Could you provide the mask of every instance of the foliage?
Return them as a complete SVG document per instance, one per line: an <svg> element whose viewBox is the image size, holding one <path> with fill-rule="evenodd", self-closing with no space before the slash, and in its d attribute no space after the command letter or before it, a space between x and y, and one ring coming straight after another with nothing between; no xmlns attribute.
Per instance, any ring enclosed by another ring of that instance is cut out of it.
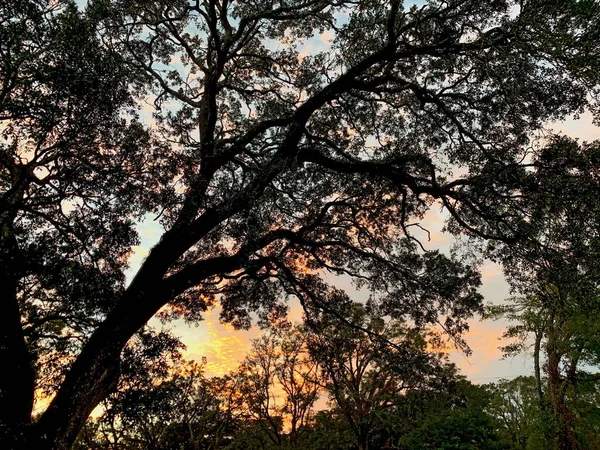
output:
<svg viewBox="0 0 600 450"><path fill-rule="evenodd" d="M569 298L566 289L558 290L556 286L548 286L544 295L531 296L524 298L514 298L510 304L488 308L491 312L500 317L505 317L514 322L507 329L503 336L514 340L503 349L508 354L523 352L532 345L536 371L534 380L535 398L528 398L522 407L537 408L537 417L545 417L544 436L553 436L557 439L564 433L568 433L568 437L562 437L578 442L578 422L588 422L594 415L594 408L589 408L597 390L598 344L598 300ZM522 395L524 389L530 389L518 378L502 396L507 401L513 395ZM569 446L580 445L584 448L589 448L589 444L570 442ZM520 425L527 427L523 417ZM582 308L581 300L587 305L586 309ZM529 421L536 417L528 413ZM546 442L541 448L547 448L550 444ZM534 336L533 344L529 338L530 334ZM549 418L550 409L553 414Z"/></svg>
<svg viewBox="0 0 600 450"><path fill-rule="evenodd" d="M152 142L147 131L136 119L123 117L123 109L135 106L128 82L131 73L118 54L103 47L96 33L96 24L78 11L73 2L17 0L0 4L0 295L6 308L1 317L0 358L15 364L3 364L0 370L0 439L10 442L13 425L22 440L30 421L35 388L53 393L87 337L103 319L125 287L124 271L131 246L138 242L133 227L135 219L156 206L160 198L158 186L168 177L168 165Z"/></svg>
<svg viewBox="0 0 600 450"><path fill-rule="evenodd" d="M159 373L153 370L136 373L135 387L123 386L103 403L104 412L98 417L89 421L80 436L76 448L143 450L166 450L176 448L184 450L213 449L222 448L227 444L238 425L232 411L228 409L227 397L229 393L221 390L225 382L218 378L207 379L203 373L203 366L189 361L184 365L162 364Z"/></svg>
<svg viewBox="0 0 600 450"><path fill-rule="evenodd" d="M326 380L325 389L331 401L337 409L339 415L344 417L353 433L359 449L366 449L376 420L386 410L396 405L406 391L441 387L452 380L454 367L444 362L443 355L426 348L429 343L427 334L400 321L385 321L371 314L362 304L354 303L337 312L338 317L323 316L313 323L314 331L310 334L309 347L312 355L322 368Z"/></svg>
<svg viewBox="0 0 600 450"><path fill-rule="evenodd" d="M484 386L490 392L491 400L487 412L494 418L498 432L504 442L508 443L511 449L546 449L551 447L551 441L548 437L552 434L554 423L552 416L546 409L540 407L540 401L537 389L537 383L534 377L524 377L520 376L512 380L503 380ZM547 402L546 397L541 400Z"/></svg>
<svg viewBox="0 0 600 450"><path fill-rule="evenodd" d="M314 421L309 428L305 442L305 449L341 450L347 450L355 448L355 438L345 419L339 410L325 410L319 411L315 414Z"/></svg>
<svg viewBox="0 0 600 450"><path fill-rule="evenodd" d="M545 408L551 408L555 424L553 445L557 448L588 448L589 444L581 437L578 422L586 422L584 410L576 411L577 398L585 391L594 390L600 354L598 327L600 316L600 274L597 255L600 248L598 196L600 189L598 174L599 142L581 144L571 139L554 137L549 144L532 155L537 189L527 209L532 218L532 238L508 247L493 248L490 252L502 262L515 290L523 296L515 298L508 304L488 308L489 315L496 317L505 317L514 323L508 326L505 336L515 340L503 350L514 353L533 347L539 406L544 413ZM542 386L541 371L546 374L546 386Z"/></svg>
<svg viewBox="0 0 600 450"><path fill-rule="evenodd" d="M386 421L389 442L394 443L397 448L414 450L427 448L444 449L503 449L491 418L487 413L490 398L487 392L480 387L472 384L456 373L454 378L448 381L442 389L425 389L410 391L403 397L396 408L389 412Z"/></svg>
<svg viewBox="0 0 600 450"><path fill-rule="evenodd" d="M438 323L458 339L468 318L481 307L477 267L466 261L422 248L417 231L425 214L440 204L450 217L447 230L515 244L539 233L546 209L535 210L545 192L553 192L552 173L562 160L554 145L547 146L533 167L528 162L531 139L546 123L588 110L597 115L599 4L585 0L431 0L411 7L398 0L303 0L295 2L263 0L113 0L93 0L84 13L64 2L18 0L0 3L0 133L0 287L7 314L0 314L0 357L16 364L0 369L1 418L7 447L69 449L91 411L118 385L121 356L128 342L155 314L199 320L204 309L219 300L224 318L237 326L249 327L254 311L264 323L281 317L288 297L297 296L309 315L335 311L348 297L329 283L324 271L348 275L371 292L371 306L380 313L422 328ZM128 284L124 283L127 258L137 241L134 223L154 211L165 231ZM57 394L35 425L30 420L34 388L45 383ZM135 120L144 101L152 106L152 133ZM322 31L332 43L308 56L304 51ZM594 158L573 169L593 174ZM561 177L565 193L584 188ZM11 370L21 383L12 383Z"/></svg>

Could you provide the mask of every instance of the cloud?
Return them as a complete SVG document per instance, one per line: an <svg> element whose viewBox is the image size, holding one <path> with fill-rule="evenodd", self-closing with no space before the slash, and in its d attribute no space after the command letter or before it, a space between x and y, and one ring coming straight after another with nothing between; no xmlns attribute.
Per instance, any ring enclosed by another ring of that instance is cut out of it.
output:
<svg viewBox="0 0 600 450"><path fill-rule="evenodd" d="M319 40L328 46L331 45L333 39L335 35L334 34L333 30L326 30L326 31L319 35Z"/></svg>
<svg viewBox="0 0 600 450"><path fill-rule="evenodd" d="M138 245L132 247L128 262L131 270L135 270L140 267L143 261L149 254L149 250L146 246Z"/></svg>
<svg viewBox="0 0 600 450"><path fill-rule="evenodd" d="M488 283L499 278L502 278L503 271L501 265L488 260L486 260L481 267L480 270L482 277L483 283Z"/></svg>
<svg viewBox="0 0 600 450"><path fill-rule="evenodd" d="M571 117L563 121L550 124L549 128L556 133L560 133L577 138L581 141L591 141L600 139L600 127L593 124L593 115L588 112L584 112L578 119Z"/></svg>
<svg viewBox="0 0 600 450"><path fill-rule="evenodd" d="M522 355L512 358L503 359L503 355L499 347L508 344L501 337L506 327L506 323L502 321L471 321L470 331L464 337L471 348L472 356L467 356L458 351L450 351L450 358L468 378L475 383L486 383L502 378L512 378L518 375L528 375L532 374L531 362L527 355Z"/></svg>
<svg viewBox="0 0 600 450"><path fill-rule="evenodd" d="M199 360L204 356L207 361L206 372L208 376L220 376L236 369L249 351L252 339L260 336L260 331L256 326L247 331L243 330L235 330L230 324L224 324L219 321L219 309L215 308L206 312L205 319L196 327L178 327L177 331L181 332L182 341L186 344L187 349L184 353L185 358Z"/></svg>

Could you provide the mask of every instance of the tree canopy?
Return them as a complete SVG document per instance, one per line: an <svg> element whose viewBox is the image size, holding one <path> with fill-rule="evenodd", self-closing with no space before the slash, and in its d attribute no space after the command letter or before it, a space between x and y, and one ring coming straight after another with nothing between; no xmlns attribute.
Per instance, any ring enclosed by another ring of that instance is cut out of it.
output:
<svg viewBox="0 0 600 450"><path fill-rule="evenodd" d="M529 164L530 147L545 124L588 110L598 116L600 6L594 0L432 0L416 4L401 1L345 0L92 0L82 13L70 1L19 0L0 3L0 286L4 310L0 317L0 358L14 363L0 367L0 438L6 448L70 448L92 410L118 385L121 355L128 342L155 314L199 320L205 309L219 301L223 319L243 328L250 325L254 312L265 323L282 315L289 297L299 298L308 320L350 302L347 294L327 281L324 272L348 275L371 293L370 306L384 316L410 321L418 327L436 324L458 339L469 317L481 308L479 272L470 262L425 249L419 240L420 219L440 206L448 215L447 231L512 244L536 237L537 215L529 215L529 201L536 198L541 166ZM127 284L124 274L132 247L138 240L134 224L148 214L155 214L165 232ZM34 423L30 417L34 392L41 386L54 395L51 404ZM151 124L139 123L146 103L152 110ZM320 37L330 39L321 50L306 51Z"/></svg>
<svg viewBox="0 0 600 450"><path fill-rule="evenodd" d="M504 317L513 322L504 335L514 341L504 349L509 355L533 348L536 382L540 409L551 409L556 424L553 438L559 448L588 448L585 435L577 423L585 423L589 418L589 412L584 412L589 393L596 391L597 371L600 360L598 332L600 282L598 262L599 237L598 232L598 196L600 189L597 166L599 151L598 142L579 145L576 141L563 137L555 137L543 148L533 152L531 163L536 167L536 183L527 206L532 222L532 238L510 245L493 245L489 253L503 262L508 279L519 296L511 299L509 303L488 308L492 316ZM542 375L547 377L544 383Z"/></svg>
<svg viewBox="0 0 600 450"><path fill-rule="evenodd" d="M355 438L359 450L367 450L376 423L386 411L398 405L405 393L415 390L439 390L456 379L455 367L444 360L443 354L436 352L434 348L426 348L432 344L431 336L400 321L387 322L369 312L362 304L356 302L340 312L345 321L340 321L328 316L323 316L309 336L308 346L313 358L318 362L324 374L326 393L340 416L344 417Z"/></svg>

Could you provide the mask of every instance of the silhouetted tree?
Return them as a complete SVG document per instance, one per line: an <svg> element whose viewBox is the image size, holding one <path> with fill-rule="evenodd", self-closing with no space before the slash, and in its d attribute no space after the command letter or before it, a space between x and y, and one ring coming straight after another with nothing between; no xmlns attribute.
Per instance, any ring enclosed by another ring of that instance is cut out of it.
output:
<svg viewBox="0 0 600 450"><path fill-rule="evenodd" d="M125 382L103 404L104 410L100 416L89 421L78 439L76 448L94 448L138 450L167 450L176 448L183 450L216 449L225 447L240 425L228 404L229 392L223 392L223 387L232 388L226 381L218 377L208 378L204 376L203 365L192 362L175 364L164 361L157 363L154 355L147 355L143 358L137 357L138 362ZM160 339L155 339L154 351L159 351Z"/></svg>
<svg viewBox="0 0 600 450"><path fill-rule="evenodd" d="M322 384L320 369L317 362L311 358L306 347L307 335L301 328L287 328L281 329L274 329L253 341L252 348L237 371L233 376L239 380L236 384L244 409L247 413L248 421L255 425L254 433L261 432L277 447L301 448L301 439L307 425L311 420L313 407L319 396Z"/></svg>
<svg viewBox="0 0 600 450"><path fill-rule="evenodd" d="M579 421L585 418L573 409L579 394L595 389L600 377L597 370L600 360L600 268L598 256L600 249L600 182L598 175L600 160L600 142L580 144L568 138L554 138L545 146L532 152L530 164L534 167L535 185L526 212L531 218L531 238L509 246L493 246L488 252L503 263L509 279L519 295L506 305L488 307L490 316L505 317L513 322L508 328L505 337L516 339L504 349L508 354L521 352L532 346L540 409L551 408L556 424L554 447L560 449L589 448L589 444L577 430Z"/></svg>
<svg viewBox="0 0 600 450"><path fill-rule="evenodd" d="M362 304L354 303L338 312L344 320L324 316L314 324L314 331L309 341L309 347L314 358L322 368L326 381L325 388L332 403L347 422L355 438L359 450L367 450L376 420L400 402L403 395L409 390L430 389L443 385L451 381L454 373L454 367L444 362L443 355L427 348L429 341L427 334L400 321L386 322L378 317L373 317Z"/></svg>
<svg viewBox="0 0 600 450"><path fill-rule="evenodd" d="M493 416L488 413L492 397L487 390L480 386L475 385L461 377L457 377L444 388L435 391L417 390L409 392L396 413L399 422L398 427L404 433L398 433L398 447L402 449L419 450L424 449L451 450L500 450L509 448L501 440Z"/></svg>
<svg viewBox="0 0 600 450"><path fill-rule="evenodd" d="M301 0L296 2L263 0L94 0L85 18L61 2L19 0L0 3L0 112L2 138L0 160L0 287L5 308L0 316L0 349L4 363L0 369L2 447L26 447L24 433L36 439L38 448L69 449L89 414L117 386L121 353L132 336L157 312L194 319L220 295L224 318L238 326L249 326L252 310L268 319L281 312L287 295L297 296L308 311L331 309L340 296L322 277L322 269L349 274L371 290L383 313L425 324L440 321L450 333L459 334L480 302L476 270L435 252L422 250L413 232L433 204L442 205L451 218L447 229L512 243L530 231L531 220L522 213L528 201L526 156L530 136L547 122L595 106L592 89L598 84L598 3L573 0L429 0L421 6L406 6L399 0ZM157 212L165 232L126 286L123 273L131 247L138 241L132 225L148 212ZM56 396L34 426L29 426L36 370L50 360L56 362ZM143 127L127 119L140 111L129 95L154 103L154 133L163 145L157 149ZM321 32L333 40L326 49L305 55L311 38Z"/></svg>
<svg viewBox="0 0 600 450"><path fill-rule="evenodd" d="M138 241L132 225L159 199L157 186L169 176L160 153L153 152L148 133L135 119L125 119L123 108L135 106L129 90L129 71L117 53L102 47L93 21L79 13L72 2L15 0L0 3L0 298L3 304L0 325L0 446L7 448L26 446L26 438L33 434L30 425L35 388L52 393L85 341L117 301L124 289L124 271L131 246ZM80 395L94 397L91 391ZM94 398L96 404L105 396Z"/></svg>

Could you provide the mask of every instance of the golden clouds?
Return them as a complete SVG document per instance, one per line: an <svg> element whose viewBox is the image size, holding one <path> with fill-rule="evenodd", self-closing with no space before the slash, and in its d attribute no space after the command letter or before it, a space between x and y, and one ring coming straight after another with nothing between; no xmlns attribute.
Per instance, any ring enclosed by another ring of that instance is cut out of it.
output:
<svg viewBox="0 0 600 450"><path fill-rule="evenodd" d="M247 331L243 330L235 330L231 325L219 323L219 308L214 308L205 312L205 317L198 327L178 330L182 332L182 338L188 349L183 353L186 359L200 360L203 356L207 359L206 370L207 376L221 376L237 368L250 349L250 340L260 335L260 330L254 327Z"/></svg>
<svg viewBox="0 0 600 450"><path fill-rule="evenodd" d="M477 321L473 320L470 324L470 329L464 337L473 351L472 355L468 357L457 351L450 352L450 358L467 378L475 382L488 382L498 378L512 378L517 375L531 373L531 368L525 356L507 359L503 359L499 347L507 344L506 340L500 339L507 325L501 321Z"/></svg>
<svg viewBox="0 0 600 450"><path fill-rule="evenodd" d="M182 338L187 347L183 357L200 361L203 356L207 359L206 370L207 376L221 376L231 371L236 370L251 348L251 340L260 336L262 331L257 327L253 327L249 330L237 330L229 324L224 324L219 321L219 308L215 307L204 314L204 320L196 327L177 327L177 332ZM293 323L302 321L304 312L299 302L292 300L289 306L288 320Z"/></svg>

